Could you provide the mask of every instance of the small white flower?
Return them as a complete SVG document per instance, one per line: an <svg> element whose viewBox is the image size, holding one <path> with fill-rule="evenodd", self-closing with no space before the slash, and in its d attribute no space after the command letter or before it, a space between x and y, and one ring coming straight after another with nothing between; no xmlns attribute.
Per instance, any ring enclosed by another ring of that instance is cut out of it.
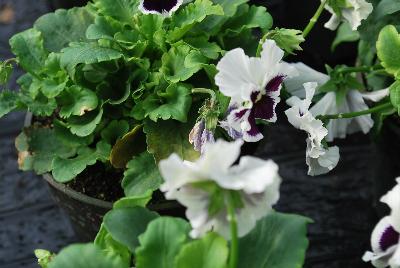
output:
<svg viewBox="0 0 400 268"><path fill-rule="evenodd" d="M389 205L391 209L391 215L385 217L378 223L373 232L371 238L371 242L372 252L366 252L363 257L364 262L371 262L375 267L382 268L387 267L396 268L400 268L400 178L396 178L398 183L394 188L381 198L381 201Z"/></svg>
<svg viewBox="0 0 400 268"><path fill-rule="evenodd" d="M305 99L302 100L295 95L287 100L287 104L292 107L285 111L290 123L297 128L306 131L308 134L306 156L306 162L309 167L308 174L314 176L324 174L335 168L339 160L339 150L336 146L325 149L321 141L328 135L328 130L323 126L323 122L315 118L309 110L317 85L317 83L304 83L305 93Z"/></svg>
<svg viewBox="0 0 400 268"><path fill-rule="evenodd" d="M356 112L369 109L365 101L366 100L377 102L389 95L389 88L376 91L363 93L357 90L349 90L344 100L339 105L337 102L337 96L335 92L327 92L309 111L315 116L332 114ZM361 131L366 134L370 131L374 124L371 115L365 115L349 119L345 119L331 120L327 126L328 132L327 141L332 141L336 138L345 138L349 134ZM302 63L297 63L292 65L296 68L300 75L285 81L285 86L288 92L299 97L304 97L304 91L301 87L302 83L307 82L317 82L319 87L329 81L329 76L325 74L316 71Z"/></svg>
<svg viewBox="0 0 400 268"><path fill-rule="evenodd" d="M347 7L341 9L341 17L339 17L329 5L325 5L325 9L329 11L333 15L330 19L324 26L329 29L335 31L339 25L343 21L347 21L350 25L353 31L356 31L361 24L361 21L367 19L370 14L372 13L373 9L373 5L364 0L346 0Z"/></svg>
<svg viewBox="0 0 400 268"><path fill-rule="evenodd" d="M183 4L183 0L156 0L158 1L152 0L141 0L140 2L139 9L142 13L147 14L156 14L166 16L171 16L174 12L178 10L181 5Z"/></svg>
<svg viewBox="0 0 400 268"><path fill-rule="evenodd" d="M188 162L181 160L175 153L167 159L161 161L159 165L161 173L165 181L160 189L164 192L167 199L176 199L187 208L186 215L192 226L191 236L197 238L212 230L217 232L229 239L230 235L230 226L225 206L213 216L209 214L211 193L198 185L214 185L221 189L236 191L243 203L243 207L236 208L239 236L243 236L255 227L256 221L267 215L279 198L279 188L281 180L278 174L278 166L271 160L266 161L250 156L242 157L238 165L234 165L240 154L241 141L229 143L219 139L215 144L210 143L206 144L205 152L197 162Z"/></svg>
<svg viewBox="0 0 400 268"><path fill-rule="evenodd" d="M239 134L232 138L239 136L248 142L255 142L261 140L263 137L256 125L256 119L272 122L277 121L275 109L280 100L280 92L284 79L296 75L296 70L288 64L282 61L284 55L284 51L278 47L274 40L266 40L263 46L263 50L261 54L261 58L248 57L241 48L237 48L226 53L217 66L218 73L215 78L216 85L218 85L221 92L226 96L231 97L230 109L226 119L221 125L227 129L229 133L234 133Z"/></svg>

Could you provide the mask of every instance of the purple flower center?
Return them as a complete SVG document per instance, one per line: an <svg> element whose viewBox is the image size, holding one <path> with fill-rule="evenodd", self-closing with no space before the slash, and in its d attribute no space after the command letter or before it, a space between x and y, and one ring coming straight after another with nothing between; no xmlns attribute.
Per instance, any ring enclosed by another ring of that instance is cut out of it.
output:
<svg viewBox="0 0 400 268"><path fill-rule="evenodd" d="M390 227L386 228L384 232L383 232L379 241L379 244L382 251L385 251L392 246L398 244L399 242L400 234L397 232L395 230L392 226L388 226Z"/></svg>
<svg viewBox="0 0 400 268"><path fill-rule="evenodd" d="M163 13L164 11L168 12L172 10L178 3L178 0L144 0L143 2L143 6L146 10L151 11L155 11L159 13Z"/></svg>

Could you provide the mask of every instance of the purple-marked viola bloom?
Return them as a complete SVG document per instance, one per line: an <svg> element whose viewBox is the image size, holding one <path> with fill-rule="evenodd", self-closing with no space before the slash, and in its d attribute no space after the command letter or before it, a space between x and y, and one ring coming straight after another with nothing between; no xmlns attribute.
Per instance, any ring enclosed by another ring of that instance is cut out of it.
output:
<svg viewBox="0 0 400 268"><path fill-rule="evenodd" d="M371 238L371 242L372 252L366 252L363 257L363 261L370 262L376 267L381 268L387 267L396 268L400 268L400 178L397 178L398 185L381 198L381 201L387 204L391 209L391 214L385 217L378 223L373 232Z"/></svg>
<svg viewBox="0 0 400 268"><path fill-rule="evenodd" d="M143 14L155 14L167 16L171 16L175 11L179 9L179 7L183 4L183 0L141 0L139 8Z"/></svg>
<svg viewBox="0 0 400 268"><path fill-rule="evenodd" d="M256 120L262 120L268 122L275 122L277 119L275 109L280 100L280 91L284 80L297 74L296 69L283 61L284 51L278 47L274 41L270 40L265 41L260 58L250 57L246 55L242 48L237 48L226 53L217 66L218 73L215 78L216 84L224 95L230 97L231 101L228 114L225 121L221 122L221 126L225 128L231 135L235 139L239 137L248 142L257 142L263 138L256 124Z"/></svg>
<svg viewBox="0 0 400 268"><path fill-rule="evenodd" d="M201 119L201 120L197 122L191 131L189 135L189 142L193 145L195 150L201 152L201 154L203 154L205 150L205 144L208 143L214 143L215 141L214 135L212 131L207 129L206 127L206 123L204 119Z"/></svg>

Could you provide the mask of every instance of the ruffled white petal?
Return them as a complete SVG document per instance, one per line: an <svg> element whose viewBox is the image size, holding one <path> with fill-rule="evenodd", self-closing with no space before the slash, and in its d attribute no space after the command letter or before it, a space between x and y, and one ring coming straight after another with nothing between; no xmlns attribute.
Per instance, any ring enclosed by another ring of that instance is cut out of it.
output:
<svg viewBox="0 0 400 268"><path fill-rule="evenodd" d="M378 102L388 96L389 96L390 93L389 88L385 88L387 89L383 89L375 91L363 93L362 94L363 99L375 102Z"/></svg>
<svg viewBox="0 0 400 268"><path fill-rule="evenodd" d="M385 195L381 198L381 202L386 203L391 209L391 214L389 220L390 224L393 226L396 231L400 233L400 177L396 179L396 180L398 184L390 191Z"/></svg>
<svg viewBox="0 0 400 268"><path fill-rule="evenodd" d="M149 10L144 7L144 1L147 1L145 0L141 0L139 5L139 9L142 13L147 15L150 14L161 15L165 17L171 16L171 15L179 9L182 4L184 4L184 0L178 0L176 5L170 10L164 10L161 13L155 10ZM185 4L192 1L189 1L185 0ZM146 0L148 1L150 0Z"/></svg>
<svg viewBox="0 0 400 268"><path fill-rule="evenodd" d="M332 14L331 18L324 24L324 27L333 31L335 31L338 27L340 23L341 22L339 17L335 14Z"/></svg>

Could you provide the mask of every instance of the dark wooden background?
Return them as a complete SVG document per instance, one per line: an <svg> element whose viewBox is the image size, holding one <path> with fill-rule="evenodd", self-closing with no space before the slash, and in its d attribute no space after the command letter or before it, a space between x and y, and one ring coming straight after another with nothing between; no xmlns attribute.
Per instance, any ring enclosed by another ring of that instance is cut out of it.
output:
<svg viewBox="0 0 400 268"><path fill-rule="evenodd" d="M306 215L314 220L314 224L310 225L309 234L311 242L305 266L311 268L349 268L370 267L362 263L361 258L364 251L369 248L369 235L377 219L372 208L372 192L371 159L373 155L373 148L366 139L354 138L341 148L342 159L337 169L328 175L319 177L310 177L306 176L305 153L305 136L287 125L285 116L277 124L266 130L266 138L256 154L262 157L275 159L280 165L280 172L284 180L281 190L281 198L276 210ZM56 251L72 242L76 241L67 218L51 199L46 185L41 178L31 173L23 173L17 170L16 156L13 142L23 124L23 113L14 113L0 120L0 268L37 267L32 251L38 247ZM55 7L45 0L0 0L0 59L10 58L8 39L15 33L30 27L36 18ZM320 24L311 34L307 42L307 49L296 58L322 70L325 62L332 64L353 62L355 58L354 45L346 45L339 47L335 54L331 54L329 49L334 33L324 30ZM320 0L284 0L256 1L267 6L275 19L275 26L303 28L317 7ZM11 88L17 88L13 81ZM325 15L324 20L329 18Z"/></svg>

